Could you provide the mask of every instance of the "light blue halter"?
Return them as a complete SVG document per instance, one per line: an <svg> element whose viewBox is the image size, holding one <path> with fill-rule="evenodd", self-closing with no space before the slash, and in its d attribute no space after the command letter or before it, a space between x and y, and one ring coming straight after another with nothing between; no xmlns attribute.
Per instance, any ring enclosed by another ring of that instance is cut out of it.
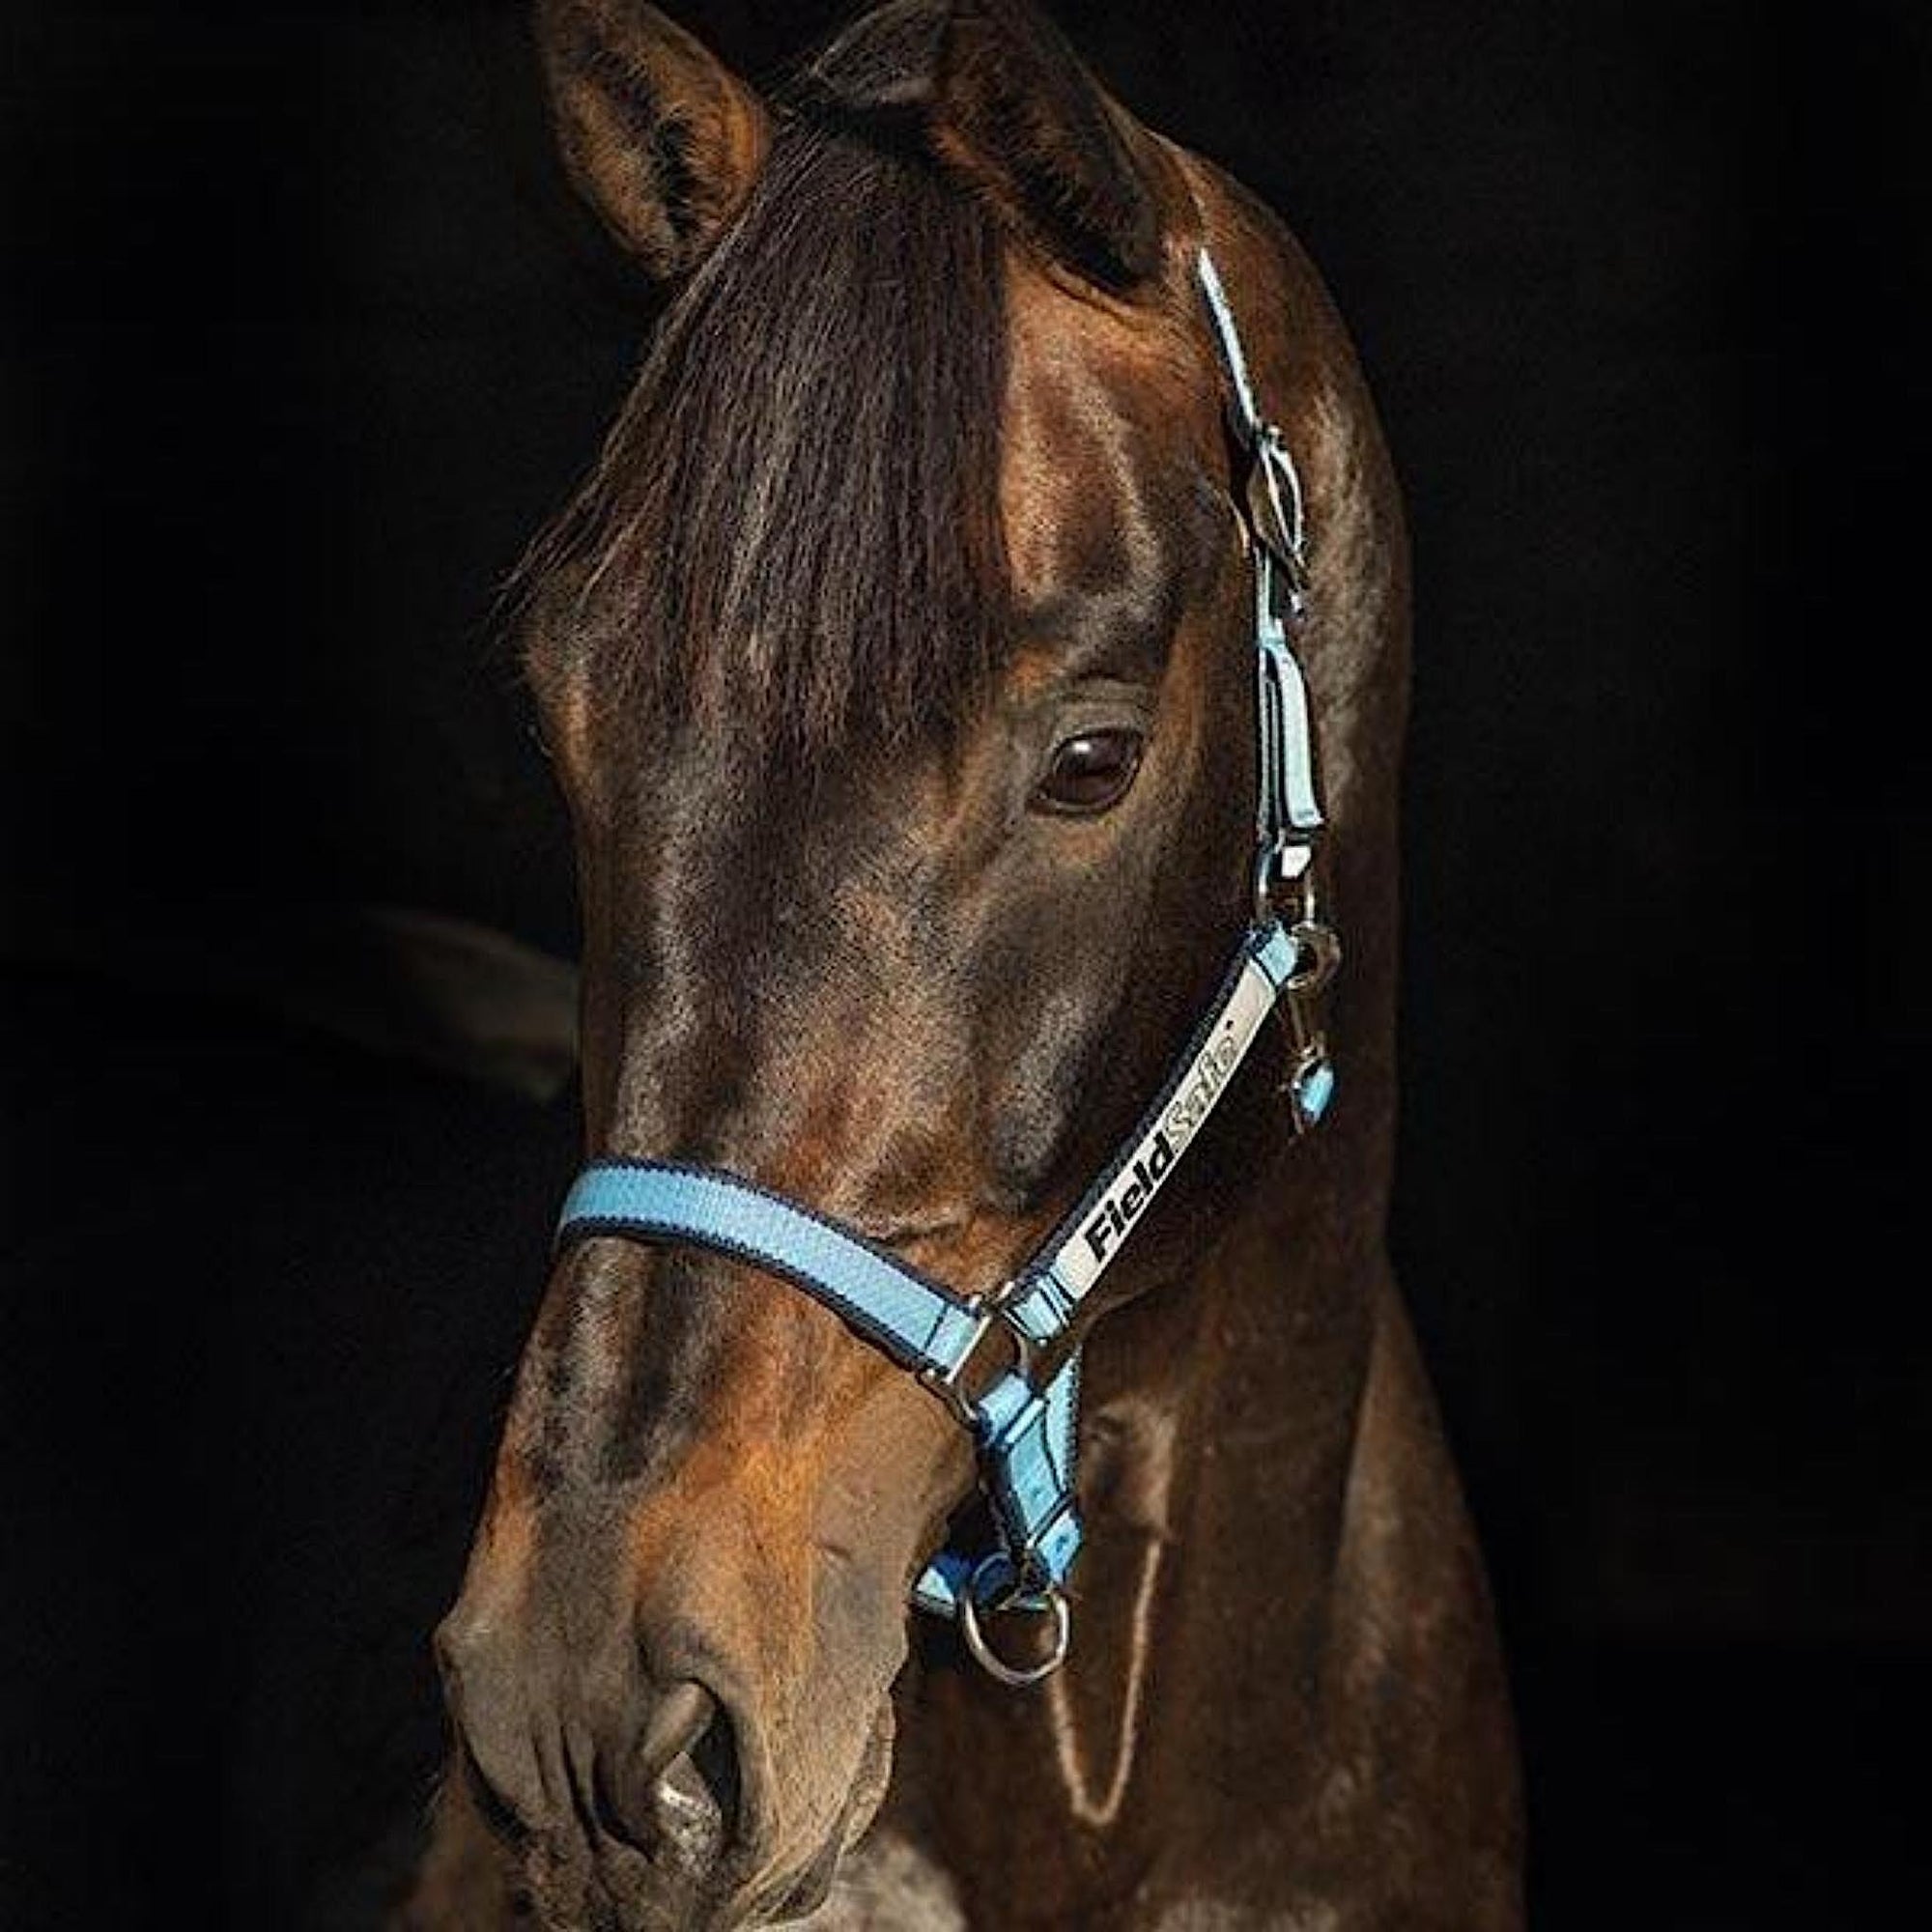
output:
<svg viewBox="0 0 1932 1932"><path fill-rule="evenodd" d="M1255 564L1259 772L1254 913L1215 997L1128 1141L1042 1245L1002 1288L963 1295L854 1231L732 1174L656 1160L592 1160L570 1189L556 1233L558 1247L596 1236L697 1244L783 1278L836 1312L856 1333L935 1391L973 1434L997 1542L980 1554L945 1550L927 1565L912 1591L919 1607L956 1617L973 1656L1002 1682L1036 1683L1064 1662L1071 1631L1065 1585L1082 1540L1075 1500L1079 1348L1042 1386L1034 1376L1035 1355L1059 1342L1219 1101L1270 1012L1285 1006L1294 1044L1288 1091L1298 1132L1314 1126L1333 1096L1334 1074L1319 1021L1319 999L1340 957L1339 941L1316 914L1315 846L1321 828L1306 685L1289 644L1288 623L1303 614L1307 585L1301 483L1280 431L1260 412L1231 306L1205 248L1196 269L1230 382L1233 426L1251 462L1241 500ZM1054 1619L1050 1654L1024 1668L1008 1663L984 1640L982 1615L1012 1608L1046 1611ZM990 1340L1006 1356L996 1368L980 1362ZM1292 901L1287 922L1276 906L1280 893Z"/></svg>

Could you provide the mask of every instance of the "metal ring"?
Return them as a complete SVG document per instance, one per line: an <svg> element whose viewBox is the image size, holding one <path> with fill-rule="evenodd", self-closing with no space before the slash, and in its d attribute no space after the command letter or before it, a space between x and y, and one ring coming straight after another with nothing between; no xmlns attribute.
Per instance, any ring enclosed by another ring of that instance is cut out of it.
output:
<svg viewBox="0 0 1932 1932"><path fill-rule="evenodd" d="M1055 1622L1052 1653L1041 1662L1029 1666L1013 1666L998 1656L987 1642L979 1617L978 1591L982 1577L995 1566L1011 1573L1011 1564L1004 1551L995 1550L979 1560L957 1595L958 1620L969 1652L980 1665L997 1681L1011 1688L1025 1688L1038 1684L1055 1673L1065 1661L1070 1647L1070 1610L1065 1594L1058 1582L1049 1582L1045 1589L1045 1606Z"/></svg>

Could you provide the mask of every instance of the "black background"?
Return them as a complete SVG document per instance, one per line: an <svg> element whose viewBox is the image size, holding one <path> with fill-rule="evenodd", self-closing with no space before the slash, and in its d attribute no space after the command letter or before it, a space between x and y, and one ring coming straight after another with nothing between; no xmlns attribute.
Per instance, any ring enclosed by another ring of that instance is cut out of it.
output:
<svg viewBox="0 0 1932 1932"><path fill-rule="evenodd" d="M1929 1071L1916 946L1925 423L1927 16L1883 0L1783 10L1677 2L1082 5L1058 17L1141 117L1225 163L1282 212L1321 265L1357 337L1407 492L1416 554L1418 648L1407 797L1406 1096L1395 1242L1492 1558L1525 1735L1540 1926L1852 1925L1925 1866L1907 1776L1928 1664L1922 1256L1904 1237L1911 1104ZM328 908L378 901L460 914L567 952L573 914L563 830L491 619L494 587L591 452L638 353L634 299L567 203L547 147L520 10L490 6L192 11L41 5L5 15L0 498L8 1152L0 1334L0 1922L63 1925L352 1918L356 1870L425 1792L438 1736L423 1634L449 1595L574 1135L568 1098L545 1107L357 1048L232 990L275 980ZM833 9L717 4L680 15L753 76L803 49Z"/></svg>

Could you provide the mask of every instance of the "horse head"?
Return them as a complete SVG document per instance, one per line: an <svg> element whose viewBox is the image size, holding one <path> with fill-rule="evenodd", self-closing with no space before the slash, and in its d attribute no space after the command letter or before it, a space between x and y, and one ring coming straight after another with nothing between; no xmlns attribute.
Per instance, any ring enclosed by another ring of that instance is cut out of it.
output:
<svg viewBox="0 0 1932 1932"><path fill-rule="evenodd" d="M530 554L523 656L576 829L583 927L582 1097L589 1152L724 1171L821 1213L940 1283L996 1285L1067 1214L1173 1064L1252 914L1255 810L1254 528L1196 265L1208 225L1293 431L1313 388L1284 385L1296 330L1333 332L1283 278L1289 243L1210 170L1135 123L1027 5L901 0L857 22L768 101L659 14L620 0L547 0L539 39L569 173L664 301L646 361L590 478ZM444 1800L500 1846L515 1886L548 1922L719 1925L807 1909L880 1803L893 1754L892 1688L908 1654L908 1586L976 1491L972 1443L945 1406L824 1305L727 1249L590 1237L561 1248L526 1346L461 1597L438 1635L455 1743ZM1292 1044L1272 1031L1061 1347L1127 1301L1174 1292L1292 1129L1278 1091Z"/></svg>

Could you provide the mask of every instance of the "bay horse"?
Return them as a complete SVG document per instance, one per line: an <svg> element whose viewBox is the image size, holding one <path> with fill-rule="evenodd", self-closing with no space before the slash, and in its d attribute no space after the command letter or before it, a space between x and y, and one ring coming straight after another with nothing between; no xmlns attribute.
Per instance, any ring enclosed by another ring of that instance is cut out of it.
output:
<svg viewBox="0 0 1932 1932"><path fill-rule="evenodd" d="M1384 1249L1393 1125L1398 774L1407 668L1406 562L1391 470L1352 352L1315 272L1280 223L1228 177L1135 122L1025 0L900 0L851 24L768 100L662 14L625 0L543 0L537 36L567 172L663 299L645 362L598 463L525 568L523 657L576 829L583 925L582 1098L588 1152L522 1362L460 1598L436 1634L452 1738L427 1846L399 1917L412 1927L719 1928L798 1918L842 1927L1502 1928L1520 1925L1520 1802L1506 1687L1481 1560Z"/></svg>

